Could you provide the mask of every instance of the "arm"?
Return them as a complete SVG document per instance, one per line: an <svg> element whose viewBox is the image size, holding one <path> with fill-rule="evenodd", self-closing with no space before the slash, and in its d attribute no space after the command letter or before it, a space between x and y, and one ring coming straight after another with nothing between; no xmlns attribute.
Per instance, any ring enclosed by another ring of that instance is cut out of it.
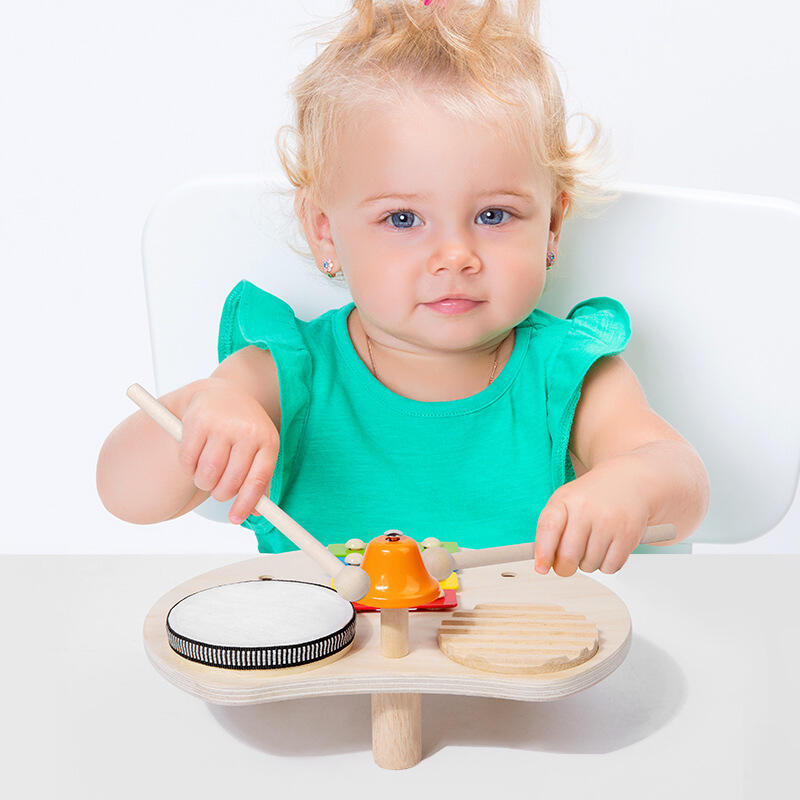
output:
<svg viewBox="0 0 800 800"><path fill-rule="evenodd" d="M599 358L586 375L574 417L570 440L570 449L589 471L602 462L623 457L638 480L639 488L646 498L651 517L647 524L655 525L667 522L675 524L677 535L673 541L657 543L659 546L673 544L686 538L698 527L708 509L710 492L708 476L702 461L693 447L671 426L650 408L635 374L620 356Z"/></svg>
<svg viewBox="0 0 800 800"><path fill-rule="evenodd" d="M179 443L167 436L156 423L141 411L137 411L114 428L104 442L99 453L96 471L96 482L98 494L105 508L119 519L139 524L155 523L178 516L198 492L191 477L180 466L178 458ZM158 398L161 403L180 419L193 395L206 384L207 380L198 380Z"/></svg>
<svg viewBox="0 0 800 800"><path fill-rule="evenodd" d="M649 510L648 525L671 523L676 527L676 538L665 542L652 542L650 546L667 546L683 540L695 531L707 514L710 501L710 484L704 464L692 446L686 441L661 440L649 442L619 457L631 469L631 483L638 483Z"/></svg>
<svg viewBox="0 0 800 800"><path fill-rule="evenodd" d="M676 538L661 545L673 544L689 536L701 522L707 512L710 492L707 473L698 455L688 442L649 407L634 373L619 356L600 358L587 373L574 417L570 440L570 454L588 469L582 473L576 472L576 478L555 491L540 515L536 535L537 568L545 573L552 565L561 576L572 575L579 565L583 571L617 572L639 541L646 526L672 522L676 529Z"/></svg>
<svg viewBox="0 0 800 800"><path fill-rule="evenodd" d="M109 435L99 452L96 475L97 491L106 509L120 519L139 524L149 524L174 518L186 513L207 499L213 492L196 487L192 476L179 462L180 444L170 437L141 410L122 421ZM214 384L221 385L228 383L254 397L274 422L276 429L280 427L280 408L277 373L271 354L252 345L233 354L222 362L209 378L195 381L157 399L181 420L195 393Z"/></svg>

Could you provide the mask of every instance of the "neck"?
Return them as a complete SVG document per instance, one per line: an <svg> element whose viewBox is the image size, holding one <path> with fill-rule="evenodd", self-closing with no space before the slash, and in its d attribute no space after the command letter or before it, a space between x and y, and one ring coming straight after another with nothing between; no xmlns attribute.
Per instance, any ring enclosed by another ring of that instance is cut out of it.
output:
<svg viewBox="0 0 800 800"><path fill-rule="evenodd" d="M436 356L412 352L378 342L366 332L355 308L348 319L348 329L355 348L364 363L377 380L397 394L425 402L432 402L459 399L477 394L497 379L513 351L516 335L513 328L498 341L492 342L479 349Z"/></svg>

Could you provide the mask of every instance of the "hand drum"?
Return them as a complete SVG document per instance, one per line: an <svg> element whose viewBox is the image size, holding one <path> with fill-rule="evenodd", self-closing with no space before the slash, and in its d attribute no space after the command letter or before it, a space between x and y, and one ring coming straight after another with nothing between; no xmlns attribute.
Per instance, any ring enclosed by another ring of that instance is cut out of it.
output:
<svg viewBox="0 0 800 800"><path fill-rule="evenodd" d="M269 579L225 584L199 591L180 600L169 611L166 622L169 646L184 658L207 665L230 669L276 669L303 666L307 669L340 658L354 640L356 628L356 613L353 605L330 588L313 583Z"/></svg>

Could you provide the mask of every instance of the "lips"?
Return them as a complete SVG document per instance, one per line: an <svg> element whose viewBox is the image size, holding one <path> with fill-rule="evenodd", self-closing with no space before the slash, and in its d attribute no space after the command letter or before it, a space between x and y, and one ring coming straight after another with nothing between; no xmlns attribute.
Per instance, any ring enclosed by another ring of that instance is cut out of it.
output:
<svg viewBox="0 0 800 800"><path fill-rule="evenodd" d="M464 313L473 309L481 305L482 301L473 300L468 298L444 298L434 302L424 304L429 308L437 312L447 314L453 314Z"/></svg>
<svg viewBox="0 0 800 800"><path fill-rule="evenodd" d="M427 304L431 304L444 301L461 300L469 300L475 302L481 302L475 298L462 294L457 293L452 295L443 296Z"/></svg>

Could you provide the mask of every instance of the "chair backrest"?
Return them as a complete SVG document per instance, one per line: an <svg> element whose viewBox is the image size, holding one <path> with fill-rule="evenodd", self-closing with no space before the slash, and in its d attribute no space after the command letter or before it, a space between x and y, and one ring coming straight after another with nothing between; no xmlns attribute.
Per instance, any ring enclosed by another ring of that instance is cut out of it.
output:
<svg viewBox="0 0 800 800"><path fill-rule="evenodd" d="M538 307L562 318L577 301L602 294L620 299L631 315L632 337L623 355L637 375L652 408L681 433L699 451L709 473L712 493L709 513L689 542L736 543L756 538L775 526L791 506L797 482L800 422L794 403L798 393L796 305L800 243L800 205L771 198L627 184L617 185L622 197L595 218L572 218L565 223L558 258ZM347 288L327 279L287 245L292 206L281 182L254 175L213 177L184 184L169 193L150 212L143 235L143 261L157 393L161 394L211 373L217 364L217 330L224 297L242 277L287 301L305 321L353 300ZM196 509L209 518L225 521L226 505L211 499Z"/></svg>

